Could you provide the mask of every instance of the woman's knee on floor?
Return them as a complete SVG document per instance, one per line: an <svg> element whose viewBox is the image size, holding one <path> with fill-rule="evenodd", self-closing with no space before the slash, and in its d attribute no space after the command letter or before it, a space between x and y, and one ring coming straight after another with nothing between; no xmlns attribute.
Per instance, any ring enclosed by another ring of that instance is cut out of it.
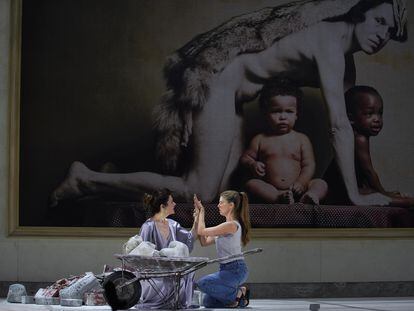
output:
<svg viewBox="0 0 414 311"><path fill-rule="evenodd" d="M209 287L210 289L212 285L213 287L215 283L213 280L210 275L208 275L203 277L197 281L196 282L197 287L203 292L209 292Z"/></svg>

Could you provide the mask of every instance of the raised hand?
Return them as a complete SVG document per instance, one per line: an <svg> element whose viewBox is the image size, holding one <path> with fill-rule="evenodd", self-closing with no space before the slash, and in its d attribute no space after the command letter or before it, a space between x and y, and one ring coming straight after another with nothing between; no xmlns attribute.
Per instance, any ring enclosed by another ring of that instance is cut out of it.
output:
<svg viewBox="0 0 414 311"><path fill-rule="evenodd" d="M193 218L195 221L198 220L198 216L199 216L200 209L195 207L193 211Z"/></svg>
<svg viewBox="0 0 414 311"><path fill-rule="evenodd" d="M204 209L203 204L202 206L201 199L200 201L195 193L193 197L194 206L195 210L200 211L202 210L200 209Z"/></svg>

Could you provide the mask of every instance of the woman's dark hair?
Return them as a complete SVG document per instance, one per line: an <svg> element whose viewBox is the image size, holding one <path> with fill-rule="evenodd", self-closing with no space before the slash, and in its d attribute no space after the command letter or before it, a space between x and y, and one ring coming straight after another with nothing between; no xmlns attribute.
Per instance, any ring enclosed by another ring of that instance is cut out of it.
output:
<svg viewBox="0 0 414 311"><path fill-rule="evenodd" d="M228 202L234 203L235 207L233 211L233 214L240 224L242 232L241 237L242 243L244 247L250 240L250 232L251 228L250 219L248 198L246 192L239 192L232 190L228 190L221 193L220 196L224 198Z"/></svg>
<svg viewBox="0 0 414 311"><path fill-rule="evenodd" d="M346 13L346 14L326 19L326 21L333 22L339 21L343 21L354 24L360 23L365 21L365 13L369 10L384 3L387 3L393 5L393 0L361 0ZM405 24L404 29L402 36L396 36L396 34L391 33L391 39L398 41L403 42L407 40L407 29Z"/></svg>
<svg viewBox="0 0 414 311"><path fill-rule="evenodd" d="M296 98L297 105L297 109L298 115L301 108L303 97L303 93L301 89L295 85L293 81L287 78L275 78L268 81L264 86L262 90L260 95L259 102L260 107L263 111L267 111L269 107L270 102L271 98L279 95L286 96L292 96Z"/></svg>
<svg viewBox="0 0 414 311"><path fill-rule="evenodd" d="M369 10L384 3L388 3L392 5L394 1L390 0L361 0L353 7L351 9L345 16L350 19L347 20L349 21L356 24L365 21L365 13Z"/></svg>
<svg viewBox="0 0 414 311"><path fill-rule="evenodd" d="M145 193L143 199L143 203L144 207L147 211L149 217L153 217L155 214L159 213L161 209L161 205L167 205L169 198L172 194L172 192L168 189L164 188L156 191L153 191L151 194Z"/></svg>

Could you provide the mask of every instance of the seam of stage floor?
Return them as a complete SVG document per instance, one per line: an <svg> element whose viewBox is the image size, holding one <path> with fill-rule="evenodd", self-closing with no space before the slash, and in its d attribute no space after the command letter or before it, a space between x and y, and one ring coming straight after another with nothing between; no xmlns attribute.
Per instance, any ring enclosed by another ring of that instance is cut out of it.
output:
<svg viewBox="0 0 414 311"><path fill-rule="evenodd" d="M391 282L345 282L323 283L248 283L251 290L251 299L293 299L334 298L338 299L345 298L374 297L414 297L414 281L395 281ZM0 281L0 297L6 297L11 284L18 283L24 285L28 295L34 296L38 289L50 286L53 282L36 282L14 281Z"/></svg>
<svg viewBox="0 0 414 311"><path fill-rule="evenodd" d="M311 303L315 307L319 306L321 311L339 311L343 310L374 311L414 311L414 297L380 297L378 298L348 298L298 299L253 299L247 310L270 310L289 311L310 310ZM55 311L71 310L75 311L82 310L104 311L111 310L109 306L93 306L71 307L65 307L57 305L52 306L28 304L9 303L4 299L0 299L0 311L12 311L35 310L57 310ZM227 309L213 309L199 308L203 310L229 310ZM197 310L195 309L187 309L190 310Z"/></svg>

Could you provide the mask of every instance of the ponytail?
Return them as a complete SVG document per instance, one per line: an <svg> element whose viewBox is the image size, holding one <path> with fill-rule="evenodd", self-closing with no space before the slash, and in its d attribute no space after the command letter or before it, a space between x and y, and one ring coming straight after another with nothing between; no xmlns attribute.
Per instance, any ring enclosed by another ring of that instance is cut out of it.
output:
<svg viewBox="0 0 414 311"><path fill-rule="evenodd" d="M244 192L240 192L240 195L242 199L239 220L242 227L242 242L243 246L245 246L249 243L250 239L250 235L251 227L250 219L249 204L247 194Z"/></svg>
<svg viewBox="0 0 414 311"><path fill-rule="evenodd" d="M246 192L239 192L231 190L223 191L220 196L221 196L229 202L233 202L235 206L233 213L235 218L238 220L241 226L241 239L243 246L247 245L250 240L250 234L251 228L250 219L248 198Z"/></svg>

